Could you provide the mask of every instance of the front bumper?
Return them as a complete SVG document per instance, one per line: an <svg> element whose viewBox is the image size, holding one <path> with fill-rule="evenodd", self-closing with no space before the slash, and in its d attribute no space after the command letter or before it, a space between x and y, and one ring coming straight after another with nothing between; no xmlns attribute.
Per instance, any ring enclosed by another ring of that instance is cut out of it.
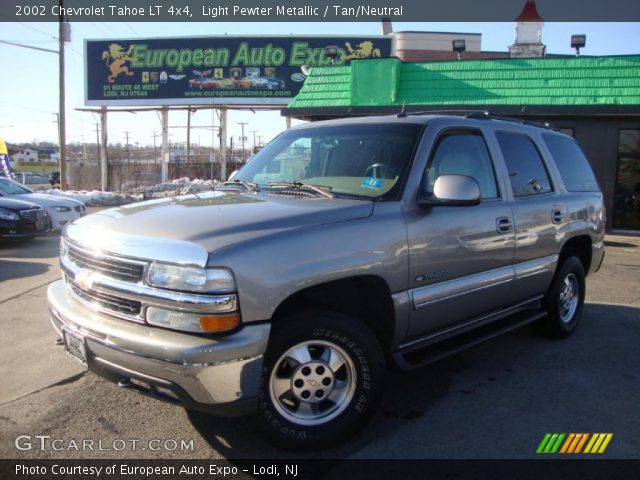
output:
<svg viewBox="0 0 640 480"><path fill-rule="evenodd" d="M69 212L57 212L51 208L47 210L51 219L52 227L53 231L62 231L65 225L81 217L83 214L80 213L73 210Z"/></svg>
<svg viewBox="0 0 640 480"><path fill-rule="evenodd" d="M83 339L86 351L88 369L121 385L185 407L225 415L239 415L255 411L263 360L270 330L270 324L247 325L238 332L224 337L206 337L177 332L118 319L90 310L72 297L63 281L59 280L50 285L47 293L51 322L61 337L64 329Z"/></svg>
<svg viewBox="0 0 640 480"><path fill-rule="evenodd" d="M0 220L0 238L12 238L31 237L45 235L49 230L50 226L48 221L40 225L34 222L23 220L14 221Z"/></svg>

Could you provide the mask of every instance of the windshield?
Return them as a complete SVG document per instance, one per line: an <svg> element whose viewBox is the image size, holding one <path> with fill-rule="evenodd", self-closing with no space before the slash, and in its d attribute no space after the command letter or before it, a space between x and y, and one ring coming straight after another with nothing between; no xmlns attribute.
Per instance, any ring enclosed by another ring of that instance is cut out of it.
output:
<svg viewBox="0 0 640 480"><path fill-rule="evenodd" d="M26 188L15 182L8 180L4 179L0 179L0 193L8 195L23 194L33 193L32 191Z"/></svg>
<svg viewBox="0 0 640 480"><path fill-rule="evenodd" d="M417 124L366 124L310 127L285 132L270 143L236 174L234 180L253 183L262 188L278 190L289 184L296 188L306 188L310 185L324 189L336 196L345 195L375 198L382 197L399 184L407 169L422 126Z"/></svg>

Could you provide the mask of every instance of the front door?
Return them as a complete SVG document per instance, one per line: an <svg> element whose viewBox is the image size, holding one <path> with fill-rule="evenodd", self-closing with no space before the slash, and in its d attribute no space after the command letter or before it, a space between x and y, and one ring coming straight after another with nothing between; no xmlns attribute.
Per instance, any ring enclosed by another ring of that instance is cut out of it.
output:
<svg viewBox="0 0 640 480"><path fill-rule="evenodd" d="M481 192L482 202L475 206L435 206L425 210L412 210L406 215L409 240L409 280L412 305L409 333L409 338L423 336L455 325L477 315L494 311L508 304L513 276L514 232L511 205L505 200L496 180L494 164L482 133L474 129L445 129L440 133L427 165L424 188L430 190L438 176L445 174L466 175L477 179Z"/></svg>

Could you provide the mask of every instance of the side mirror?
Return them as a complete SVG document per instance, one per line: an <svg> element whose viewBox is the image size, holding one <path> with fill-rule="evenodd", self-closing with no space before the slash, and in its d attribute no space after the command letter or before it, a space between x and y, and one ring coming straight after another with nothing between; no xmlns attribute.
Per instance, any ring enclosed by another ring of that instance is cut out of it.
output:
<svg viewBox="0 0 640 480"><path fill-rule="evenodd" d="M439 205L444 206L463 206L476 205L480 203L481 193L478 183L474 178L463 175L441 175L436 180L433 189L433 193L429 193L425 192L417 204L421 207L427 207Z"/></svg>

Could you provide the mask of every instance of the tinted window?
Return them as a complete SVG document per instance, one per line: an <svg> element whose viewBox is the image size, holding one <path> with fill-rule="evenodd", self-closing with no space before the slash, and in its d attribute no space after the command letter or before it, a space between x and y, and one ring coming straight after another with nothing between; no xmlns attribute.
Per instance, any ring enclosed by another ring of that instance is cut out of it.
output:
<svg viewBox="0 0 640 480"><path fill-rule="evenodd" d="M496 134L508 171L514 197L520 197L547 193L552 191L550 181L542 160L532 140L528 137L524 135L504 132L498 132Z"/></svg>
<svg viewBox="0 0 640 480"><path fill-rule="evenodd" d="M478 133L464 133L446 134L438 143L436 149L427 171L427 177L430 191L433 191L433 186L438 176L448 174L465 175L476 179L479 184L482 198L494 198L498 197L495 177L490 156L484 140Z"/></svg>
<svg viewBox="0 0 640 480"><path fill-rule="evenodd" d="M575 192L598 191L598 185L587 159L582 151L575 141L558 135L547 134L543 134L543 139L550 151L560 172L561 176L568 191Z"/></svg>

